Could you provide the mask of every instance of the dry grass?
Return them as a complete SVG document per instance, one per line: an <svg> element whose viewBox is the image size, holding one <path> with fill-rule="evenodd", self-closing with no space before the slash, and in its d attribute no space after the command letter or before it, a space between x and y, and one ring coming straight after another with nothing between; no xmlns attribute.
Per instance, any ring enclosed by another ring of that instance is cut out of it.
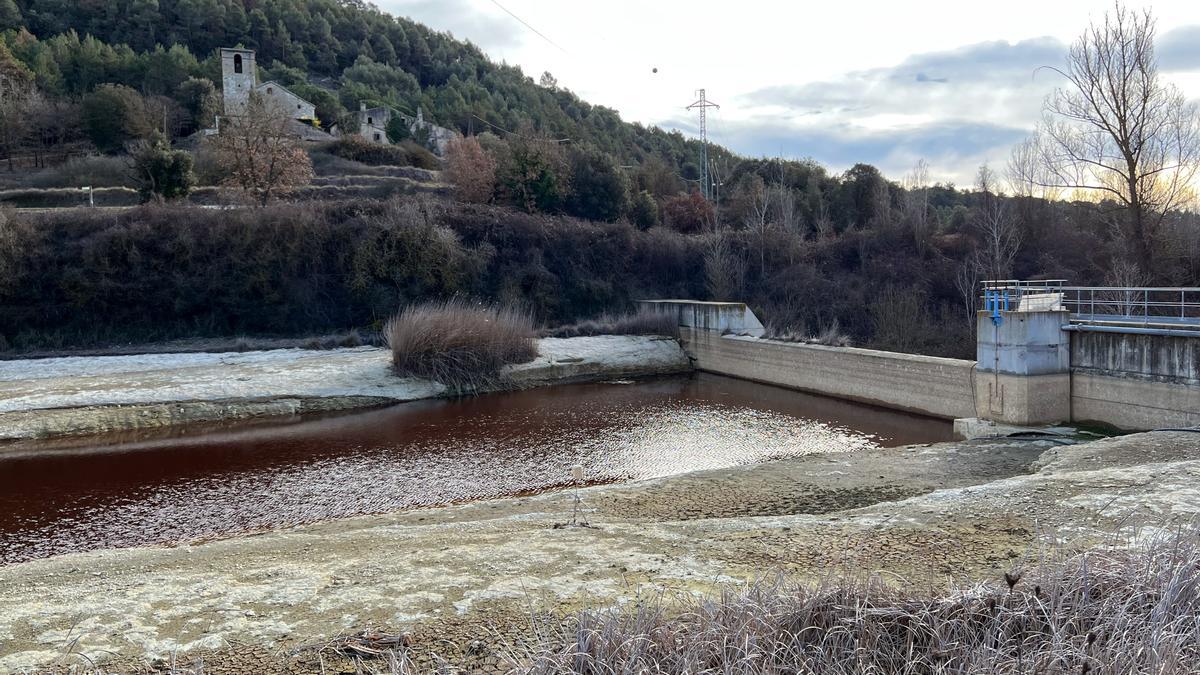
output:
<svg viewBox="0 0 1200 675"><path fill-rule="evenodd" d="M1050 559L1023 573L1017 569L992 583L959 589L947 595L882 585L877 579L864 582L839 580L817 585L797 584L778 579L727 592L716 598L672 601L662 597L645 598L617 610L584 611L543 630L540 647L522 657L533 673L765 673L830 674L1043 673L1047 674L1196 673L1200 667L1200 550L1194 528L1128 549L1096 551L1075 557Z"/></svg>
<svg viewBox="0 0 1200 675"><path fill-rule="evenodd" d="M477 304L456 298L450 300L409 306L385 325L383 336L392 353L393 367L399 375L431 379L460 391L476 390L494 385L501 378L501 369L506 365L527 362L536 357L535 333L532 316L528 311L508 306Z"/></svg>
<svg viewBox="0 0 1200 675"><path fill-rule="evenodd" d="M600 317L543 331L543 335L547 337L565 338L601 335L654 335L678 337L679 333L678 321L675 316L644 309L637 312L617 315L605 314Z"/></svg>
<svg viewBox="0 0 1200 675"><path fill-rule="evenodd" d="M836 319L815 333L811 333L806 329L797 330L792 328L779 329L769 325L763 338L772 340L808 344L816 344L828 346L847 347L852 346L852 339L841 331L840 323Z"/></svg>

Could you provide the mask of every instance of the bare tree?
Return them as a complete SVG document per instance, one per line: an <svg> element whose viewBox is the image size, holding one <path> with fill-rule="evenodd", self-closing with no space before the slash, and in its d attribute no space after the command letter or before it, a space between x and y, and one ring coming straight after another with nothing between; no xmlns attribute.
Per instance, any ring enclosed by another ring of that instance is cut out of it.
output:
<svg viewBox="0 0 1200 675"><path fill-rule="evenodd" d="M1152 265L1165 216L1194 197L1194 181L1200 168L1200 112L1176 87L1160 79L1154 52L1155 22L1149 10L1136 12L1117 4L1101 24L1093 24L1071 47L1065 68L1050 68L1066 78L1069 86L1057 89L1045 102L1045 114L1031 150L1040 160L1019 162L1021 184L1064 189L1114 200L1124 208L1123 228L1137 264L1147 271Z"/></svg>
<svg viewBox="0 0 1200 675"><path fill-rule="evenodd" d="M1021 236L1014 216L1008 204L996 191L996 177L986 163L980 167L977 175L976 188L980 195L981 202L975 213L975 226L982 240L982 245L973 255L978 274L989 280L1003 280L1011 276L1016 255L1020 248Z"/></svg>
<svg viewBox="0 0 1200 675"><path fill-rule="evenodd" d="M213 140L218 163L226 175L225 184L241 188L262 205L266 205L273 197L308 183L313 177L312 163L306 152L299 147L289 127L293 121L285 110L259 95L253 93L244 111L240 115L223 117L220 124L220 134Z"/></svg>
<svg viewBox="0 0 1200 675"><path fill-rule="evenodd" d="M929 216L929 165L924 159L920 159L911 171L907 174L902 183L904 190L904 212L905 219L912 229L915 244L918 250L923 253L927 249L931 232Z"/></svg>
<svg viewBox="0 0 1200 675"><path fill-rule="evenodd" d="M703 259L707 288L710 298L720 301L736 300L744 287L745 267L744 262L730 244L728 232L718 229L707 235Z"/></svg>
<svg viewBox="0 0 1200 675"><path fill-rule="evenodd" d="M785 166L783 158L777 160L779 171L778 181L775 191L775 200L779 224L787 232L800 235L801 223L797 201L794 193L786 181Z"/></svg>

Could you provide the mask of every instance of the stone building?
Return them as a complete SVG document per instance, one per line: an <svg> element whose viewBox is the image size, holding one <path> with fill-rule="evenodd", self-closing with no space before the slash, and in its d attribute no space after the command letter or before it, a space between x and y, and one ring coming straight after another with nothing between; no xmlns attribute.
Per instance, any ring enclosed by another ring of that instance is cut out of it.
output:
<svg viewBox="0 0 1200 675"><path fill-rule="evenodd" d="M329 134L320 129L314 105L274 80L258 84L255 53L252 49L222 48L220 52L222 72L222 90L225 116L243 115L252 93L256 93L264 97L267 101L285 111L294 122L291 126L291 131L301 138L307 140L328 140Z"/></svg>
<svg viewBox="0 0 1200 675"><path fill-rule="evenodd" d="M399 118L408 129L412 136L423 136L428 139L428 148L439 156L443 156L449 141L459 135L453 130L433 124L424 118L422 110L418 106L416 116L411 116L386 106L368 108L365 104L360 104L360 109L352 114L355 116L354 125L359 131L342 133L340 125L334 125L330 131L336 138L345 135L355 135L371 143L390 144L386 130L389 123L393 118Z"/></svg>

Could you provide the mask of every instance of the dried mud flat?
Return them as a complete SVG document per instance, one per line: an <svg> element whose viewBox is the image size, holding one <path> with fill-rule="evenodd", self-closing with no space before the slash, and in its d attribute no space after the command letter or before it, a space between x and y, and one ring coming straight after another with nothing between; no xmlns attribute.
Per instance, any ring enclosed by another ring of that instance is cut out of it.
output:
<svg viewBox="0 0 1200 675"><path fill-rule="evenodd" d="M107 550L0 567L0 636L0 671L61 670L94 662L116 673L203 662L204 672L337 672L338 659L310 648L338 635L373 627L404 634L421 668L434 664L433 654L479 672L506 670L507 647L530 635L536 611L608 604L630 599L640 592L703 592L779 570L804 579L835 572L873 573L920 584L995 578L1050 541L1074 549L1137 536L1171 521L1191 521L1200 510L1200 434L1162 431L1062 447L1046 441L952 443L801 458L580 491L590 528L559 526L572 518L573 494L565 492L338 521L178 548Z"/></svg>

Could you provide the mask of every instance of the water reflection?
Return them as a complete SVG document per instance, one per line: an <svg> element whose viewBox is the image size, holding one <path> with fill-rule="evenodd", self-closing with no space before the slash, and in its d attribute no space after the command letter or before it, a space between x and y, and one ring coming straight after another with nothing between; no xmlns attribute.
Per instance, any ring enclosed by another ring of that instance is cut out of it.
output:
<svg viewBox="0 0 1200 675"><path fill-rule="evenodd" d="M571 465L582 464L591 483L658 477L698 469L762 462L784 457L949 439L947 423L710 375L628 384L573 385L449 401L420 402L364 412L303 418L289 422L249 423L0 447L0 563L9 563L73 551L186 541L341 517L546 490L569 482Z"/></svg>

